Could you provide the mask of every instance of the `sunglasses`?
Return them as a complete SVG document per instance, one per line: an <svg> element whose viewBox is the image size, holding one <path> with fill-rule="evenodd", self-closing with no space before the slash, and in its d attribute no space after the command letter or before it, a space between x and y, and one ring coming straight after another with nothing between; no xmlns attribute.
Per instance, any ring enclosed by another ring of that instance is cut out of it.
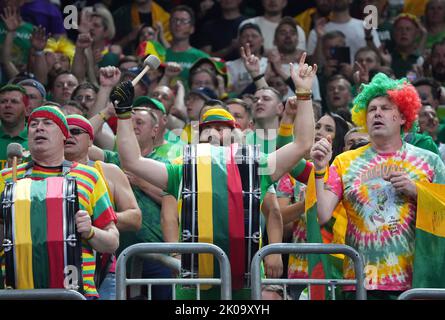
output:
<svg viewBox="0 0 445 320"><path fill-rule="evenodd" d="M88 132L84 130L77 128L73 128L69 130L70 134L74 136L77 136L81 134L88 134Z"/></svg>

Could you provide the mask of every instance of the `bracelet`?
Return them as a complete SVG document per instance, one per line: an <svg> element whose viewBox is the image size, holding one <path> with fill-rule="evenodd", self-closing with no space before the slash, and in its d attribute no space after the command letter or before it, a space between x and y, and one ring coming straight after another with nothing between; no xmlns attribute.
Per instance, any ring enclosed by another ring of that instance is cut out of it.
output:
<svg viewBox="0 0 445 320"><path fill-rule="evenodd" d="M308 94L310 95L296 95L298 101L307 101L312 99L312 95Z"/></svg>
<svg viewBox="0 0 445 320"><path fill-rule="evenodd" d="M264 77L264 74L260 74L255 77L253 77L253 81L255 82L259 80Z"/></svg>
<svg viewBox="0 0 445 320"><path fill-rule="evenodd" d="M132 112L130 111L126 112L118 114L117 115L118 119L124 120L129 119L131 119L132 115Z"/></svg>
<svg viewBox="0 0 445 320"><path fill-rule="evenodd" d="M295 92L298 101L299 100L310 100L312 97L312 90L298 90L298 88Z"/></svg>
<svg viewBox="0 0 445 320"><path fill-rule="evenodd" d="M88 236L85 240L89 241L90 240L95 236L95 232L93 227L91 227L91 230Z"/></svg>
<svg viewBox="0 0 445 320"><path fill-rule="evenodd" d="M98 113L101 118L105 123L108 119L105 114L101 111L101 112Z"/></svg>
<svg viewBox="0 0 445 320"><path fill-rule="evenodd" d="M37 50L33 52L33 55L37 56L41 56L45 53L44 52L43 50L38 50L37 52Z"/></svg>
<svg viewBox="0 0 445 320"><path fill-rule="evenodd" d="M326 172L326 168L324 169L323 169L319 171L315 170L315 179L323 179L325 176Z"/></svg>
<svg viewBox="0 0 445 320"><path fill-rule="evenodd" d="M326 168L325 168L321 170L315 170L315 179L323 179L326 174Z"/></svg>

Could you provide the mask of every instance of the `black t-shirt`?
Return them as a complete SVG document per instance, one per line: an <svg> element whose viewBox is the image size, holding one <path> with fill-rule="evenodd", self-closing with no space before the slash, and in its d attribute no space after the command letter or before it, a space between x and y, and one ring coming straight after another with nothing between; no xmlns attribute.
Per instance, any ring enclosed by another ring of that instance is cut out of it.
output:
<svg viewBox="0 0 445 320"><path fill-rule="evenodd" d="M238 34L238 28L242 21L248 18L244 16L241 16L235 19L228 20L221 18L216 20L212 20L208 22L204 25L200 31L202 33L201 38L202 39L201 46L205 46L210 45L212 52L218 51L227 47L231 44L232 40L237 38ZM227 61L236 59L240 56L238 50L235 50L223 58Z"/></svg>

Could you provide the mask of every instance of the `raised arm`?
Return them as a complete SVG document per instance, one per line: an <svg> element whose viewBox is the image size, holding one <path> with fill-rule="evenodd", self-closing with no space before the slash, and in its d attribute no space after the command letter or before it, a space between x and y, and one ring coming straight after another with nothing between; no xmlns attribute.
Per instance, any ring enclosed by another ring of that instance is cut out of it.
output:
<svg viewBox="0 0 445 320"><path fill-rule="evenodd" d="M1 54L2 55L1 60L3 64L5 72L9 78L15 77L19 72L14 64L11 59L12 54L13 42L16 35L16 30L21 26L21 20L20 15L18 9L11 7L5 7L3 10L3 14L0 14L0 16L3 21L7 31L4 41L3 48Z"/></svg>
<svg viewBox="0 0 445 320"><path fill-rule="evenodd" d="M296 88L296 96L289 98L287 104L288 112L295 112L296 115L293 129L294 141L286 145L269 155L268 162L269 173L273 181L277 181L282 176L293 168L309 151L314 141L315 127L311 96L311 92L312 84L317 72L317 65L309 66L305 63L306 53L304 53L300 60L298 71L295 71L294 67L291 63L291 76Z"/></svg>
<svg viewBox="0 0 445 320"><path fill-rule="evenodd" d="M317 203L318 217L320 225L327 223L331 218L334 210L340 200L336 194L325 184L323 177L323 172L326 172L332 155L332 147L331 142L324 138L323 138L314 144L311 150L311 157L313 161L315 169L318 174L316 174L316 185Z"/></svg>
<svg viewBox="0 0 445 320"><path fill-rule="evenodd" d="M247 44L246 47L240 47L240 54L243 60L244 65L249 74L252 78L255 84L256 88L260 88L267 87L268 85L265 79L264 75L265 74L261 75L260 71L260 59L252 53L249 44Z"/></svg>
<svg viewBox="0 0 445 320"><path fill-rule="evenodd" d="M33 30L31 38L31 46L30 53L28 61L29 61L28 69L31 71L42 84L47 85L48 83L48 67L44 51L47 43L48 37L46 34L46 31L44 27L39 26Z"/></svg>
<svg viewBox="0 0 445 320"><path fill-rule="evenodd" d="M119 157L123 168L153 184L165 191L168 183L168 176L165 164L154 160L142 157L138 142L134 131L131 119L131 112L134 95L134 88L129 80L121 83L115 88L111 94L111 98L114 104L116 113L118 117L117 142Z"/></svg>

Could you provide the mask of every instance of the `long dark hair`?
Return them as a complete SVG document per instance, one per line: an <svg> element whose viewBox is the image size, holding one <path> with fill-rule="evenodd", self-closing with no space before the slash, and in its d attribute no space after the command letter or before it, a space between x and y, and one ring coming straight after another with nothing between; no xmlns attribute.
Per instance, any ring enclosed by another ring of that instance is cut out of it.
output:
<svg viewBox="0 0 445 320"><path fill-rule="evenodd" d="M342 117L335 113L327 112L322 116L327 115L329 116L334 120L335 124L335 138L333 139L332 146L332 153L333 151L332 157L330 163L334 160L337 155L341 154L344 150L345 143L344 142L344 138L346 134L349 130L350 129L347 123Z"/></svg>

